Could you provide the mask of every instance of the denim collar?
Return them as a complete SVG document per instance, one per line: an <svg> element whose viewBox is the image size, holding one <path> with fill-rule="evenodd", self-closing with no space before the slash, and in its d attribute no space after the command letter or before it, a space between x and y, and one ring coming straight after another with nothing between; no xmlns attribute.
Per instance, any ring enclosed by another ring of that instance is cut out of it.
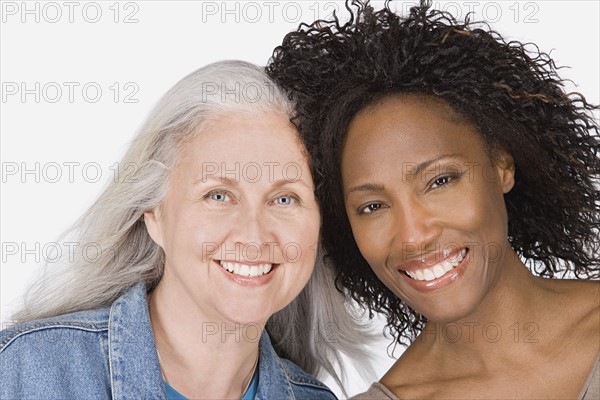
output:
<svg viewBox="0 0 600 400"><path fill-rule="evenodd" d="M289 378L283 365L282 361L277 355L272 345L266 330L263 330L259 345L260 347L258 373L258 387L255 399L293 399L295 398Z"/></svg>
<svg viewBox="0 0 600 400"><path fill-rule="evenodd" d="M114 302L110 309L108 342L110 375L112 390L112 398L116 400L137 398L142 399L166 399L164 390L163 381L158 358L147 305L146 286L142 283L138 283Z"/></svg>
<svg viewBox="0 0 600 400"><path fill-rule="evenodd" d="M146 288L143 283L138 283L119 298L110 308L108 341L110 374L113 400L121 400L135 398L149 398L165 400L164 386L148 311ZM256 399L295 398L292 383L323 388L322 384L285 360L279 358L272 345L265 329L260 337L259 364L258 368L259 382Z"/></svg>

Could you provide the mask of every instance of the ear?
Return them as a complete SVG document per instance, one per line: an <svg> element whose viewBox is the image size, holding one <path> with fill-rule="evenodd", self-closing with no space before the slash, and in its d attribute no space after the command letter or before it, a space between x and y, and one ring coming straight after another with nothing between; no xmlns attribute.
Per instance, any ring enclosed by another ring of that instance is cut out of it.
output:
<svg viewBox="0 0 600 400"><path fill-rule="evenodd" d="M161 222L161 214L160 205L149 211L144 212L144 220L148 233L155 243L161 247L163 247L163 239Z"/></svg>
<svg viewBox="0 0 600 400"><path fill-rule="evenodd" d="M514 161L512 157L509 153L502 149L496 157L495 160L495 166L498 174L499 180L502 190L504 194L508 193L513 188L515 181L514 182L515 174L515 166Z"/></svg>

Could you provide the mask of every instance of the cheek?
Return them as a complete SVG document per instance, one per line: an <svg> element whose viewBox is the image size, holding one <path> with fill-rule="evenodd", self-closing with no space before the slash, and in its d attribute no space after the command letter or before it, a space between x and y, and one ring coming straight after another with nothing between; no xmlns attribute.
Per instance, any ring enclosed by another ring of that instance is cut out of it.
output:
<svg viewBox="0 0 600 400"><path fill-rule="evenodd" d="M378 266L384 263L383 256L385 254L384 250L385 238L386 234L384 229L378 228L378 225L372 221L357 221L355 216L354 218L350 217L350 222L354 239L360 252L363 257L376 272Z"/></svg>
<svg viewBox="0 0 600 400"><path fill-rule="evenodd" d="M505 238L507 233L507 223L506 210L502 194L498 193L495 187L490 187L493 185L481 185L482 190L465 191L463 198L462 206L451 214L454 226L459 229L479 236L478 240L485 242L480 244L484 245L490 242L496 242Z"/></svg>
<svg viewBox="0 0 600 400"><path fill-rule="evenodd" d="M316 253L318 246L320 227L319 217L308 219L309 223L302 223L295 227L290 231L294 236L293 241L298 243L303 252L303 259L305 259L313 265L316 258Z"/></svg>
<svg viewBox="0 0 600 400"><path fill-rule="evenodd" d="M506 241L508 234L508 217L506 207L504 200L504 195L501 193L491 192L488 201L490 208L488 214L488 225L493 231L493 240L500 243Z"/></svg>
<svg viewBox="0 0 600 400"><path fill-rule="evenodd" d="M212 218L208 215L204 215L200 216L190 210L186 212L182 207L177 210L171 210L170 218L165 221L167 227L165 245L165 251L167 256L183 258L188 261L191 261L190 257L205 257L214 253L219 246L226 234L226 225L222 219Z"/></svg>
<svg viewBox="0 0 600 400"><path fill-rule="evenodd" d="M302 236L303 243L301 247L303 248L302 273L301 286L304 287L310 278L314 270L315 264L317 260L317 255L320 227L320 219L318 216L315 223L308 226L305 232Z"/></svg>
<svg viewBox="0 0 600 400"><path fill-rule="evenodd" d="M231 231L233 226L240 225L235 217L236 216L213 215L210 213L197 213L188 215L189 221L182 223L182 226L188 231L183 234L188 234L193 237L196 242L203 241L221 243Z"/></svg>
<svg viewBox="0 0 600 400"><path fill-rule="evenodd" d="M319 237L320 227L320 216L317 210L303 210L303 212L292 217L275 214L270 215L268 220L265 224L265 237L270 242L274 242L271 247L275 254L275 259L281 259L281 255L284 261L296 264L301 265L303 270L314 264Z"/></svg>

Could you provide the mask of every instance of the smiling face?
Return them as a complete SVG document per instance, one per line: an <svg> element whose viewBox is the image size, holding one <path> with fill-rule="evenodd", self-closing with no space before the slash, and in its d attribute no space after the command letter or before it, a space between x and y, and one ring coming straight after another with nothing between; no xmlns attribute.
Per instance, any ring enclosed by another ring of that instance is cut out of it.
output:
<svg viewBox="0 0 600 400"><path fill-rule="evenodd" d="M445 104L433 99L414 96L394 96L386 99L359 112L349 126L341 160L342 179L346 210L356 242L363 256L383 283L408 305L433 321L442 322L458 320L473 313L497 281L509 253L507 237L507 218L503 195L511 189L514 182L513 160L501 150L492 162L476 129L465 122Z"/></svg>
<svg viewBox="0 0 600 400"><path fill-rule="evenodd" d="M217 119L184 145L179 161L171 173L167 195L160 207L144 214L147 228L154 241L165 250L164 274L159 285L172 310L181 310L189 317L214 322L261 323L293 300L307 283L313 270L320 225L320 213L313 193L314 187L308 164L296 132L285 115L271 113L253 116L249 115Z"/></svg>

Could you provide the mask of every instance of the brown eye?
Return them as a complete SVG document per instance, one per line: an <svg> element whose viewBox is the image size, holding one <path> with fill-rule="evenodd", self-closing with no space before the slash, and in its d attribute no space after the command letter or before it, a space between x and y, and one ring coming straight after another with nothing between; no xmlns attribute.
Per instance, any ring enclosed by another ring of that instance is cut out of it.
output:
<svg viewBox="0 0 600 400"><path fill-rule="evenodd" d="M382 205L381 203L372 203L362 207L358 210L358 214L366 214L373 213L380 209L381 209Z"/></svg>
<svg viewBox="0 0 600 400"><path fill-rule="evenodd" d="M457 174L451 174L440 176L434 179L431 183L429 188L432 189L436 189L441 188L446 186L450 183L453 183L461 178L462 174L463 173L459 173Z"/></svg>
<svg viewBox="0 0 600 400"><path fill-rule="evenodd" d="M437 178L432 184L438 187L439 187L443 186L449 182L451 178L449 176L445 176L443 177Z"/></svg>

